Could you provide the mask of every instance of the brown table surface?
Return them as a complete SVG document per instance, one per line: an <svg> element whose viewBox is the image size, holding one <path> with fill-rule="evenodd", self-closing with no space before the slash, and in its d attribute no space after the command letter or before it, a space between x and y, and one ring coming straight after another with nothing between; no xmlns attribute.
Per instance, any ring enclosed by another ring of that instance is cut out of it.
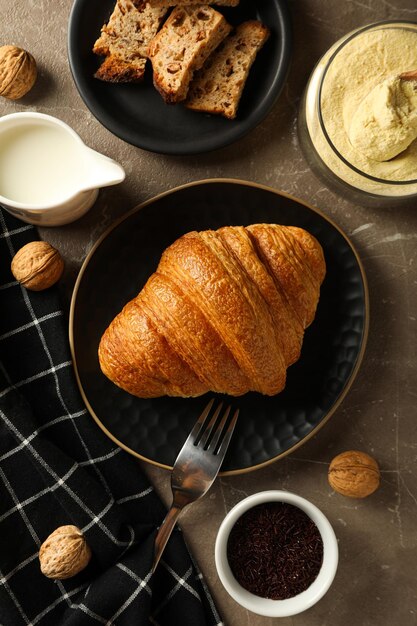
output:
<svg viewBox="0 0 417 626"><path fill-rule="evenodd" d="M317 605L297 617L280 619L283 626L366 625L408 626L417 623L416 572L417 550L417 421L416 416L417 210L396 208L370 209L349 203L326 188L313 174L300 152L296 129L297 109L302 92L316 59L336 40L353 28L387 18L417 20L417 0L290 0L294 24L294 48L292 68L282 95L267 118L245 138L224 149L194 158L161 156L128 145L101 126L82 102L73 82L67 60L67 22L72 0L0 0L0 43L20 45L31 51L39 63L40 77L31 94L18 103L1 99L0 115L29 109L54 115L71 125L89 146L118 160L125 168L128 176L122 185L102 191L94 207L84 218L68 226L41 230L41 236L60 249L67 264L62 286L67 304L79 268L89 249L113 220L136 205L169 188L195 180L214 177L243 178L284 190L320 208L348 234L361 256L369 282L371 314L370 335L361 370L347 397L327 425L293 454L264 468L245 475L219 478L208 495L185 512L181 521L185 537L199 562L226 624L237 626L266 626L279 621L248 613L228 596L216 575L213 552L216 532L225 514L242 498L259 490L284 488L306 497L322 509L332 523L340 543L340 565L331 590ZM366 500L348 499L333 493L327 482L327 466L334 455L348 449L361 449L375 456L383 470L381 488ZM159 468L143 466L165 501L169 500L169 473Z"/></svg>

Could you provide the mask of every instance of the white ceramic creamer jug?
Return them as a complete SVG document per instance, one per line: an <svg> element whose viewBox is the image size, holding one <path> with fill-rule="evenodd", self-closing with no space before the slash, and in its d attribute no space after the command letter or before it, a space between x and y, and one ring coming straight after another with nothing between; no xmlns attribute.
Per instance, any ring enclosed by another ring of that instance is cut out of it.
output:
<svg viewBox="0 0 417 626"><path fill-rule="evenodd" d="M97 198L99 188L123 182L126 173L118 163L86 146L73 129L57 118L44 114L32 112L21 112L0 117L0 204L9 212L26 222L44 226L54 226L66 224L76 220L88 211Z"/></svg>

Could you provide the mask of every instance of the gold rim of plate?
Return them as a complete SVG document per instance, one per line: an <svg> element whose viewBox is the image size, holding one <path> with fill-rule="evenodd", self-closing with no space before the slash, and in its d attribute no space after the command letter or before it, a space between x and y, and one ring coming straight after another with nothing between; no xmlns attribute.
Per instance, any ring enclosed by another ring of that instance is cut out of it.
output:
<svg viewBox="0 0 417 626"><path fill-rule="evenodd" d="M232 178L208 178L181 185L161 193L138 205L114 221L99 238L87 255L79 271L71 299L69 321L69 340L71 353L77 384L84 402L90 414L105 434L121 448L133 456L140 460L163 469L172 470L172 466L147 458L126 445L114 436L101 421L90 404L81 383L75 352L73 327L74 315L79 287L87 267L96 250L100 245L118 225L140 210L162 198L186 188L212 183L226 183L258 188L289 199L303 205L324 219L343 236L354 254L360 270L364 289L364 300L365 308L363 337L361 347L355 365L347 382L338 399L320 422L310 432L291 447L272 458L255 465L241 469L219 472L219 476L230 476L248 473L267 466L288 455L305 443L311 438L323 427L336 411L348 393L356 377L363 360L368 338L369 328L369 290L363 264L355 248L348 237L337 224L319 209L302 200L283 191L258 183Z"/></svg>

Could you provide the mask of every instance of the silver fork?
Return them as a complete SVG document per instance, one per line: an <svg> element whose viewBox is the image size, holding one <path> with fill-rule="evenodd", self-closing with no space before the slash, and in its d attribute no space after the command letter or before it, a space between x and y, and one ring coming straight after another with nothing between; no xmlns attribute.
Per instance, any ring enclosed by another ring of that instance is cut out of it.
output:
<svg viewBox="0 0 417 626"><path fill-rule="evenodd" d="M222 417L219 418L223 403L218 406L210 419L210 413L214 403L213 398L205 408L192 430L181 450L175 462L171 475L171 487L173 495L172 505L159 529L155 542L154 560L152 568L152 573L156 569L164 549L180 514L185 507L200 498L209 490L217 475L224 459L240 410L236 410L226 429L225 427L232 407L227 407Z"/></svg>

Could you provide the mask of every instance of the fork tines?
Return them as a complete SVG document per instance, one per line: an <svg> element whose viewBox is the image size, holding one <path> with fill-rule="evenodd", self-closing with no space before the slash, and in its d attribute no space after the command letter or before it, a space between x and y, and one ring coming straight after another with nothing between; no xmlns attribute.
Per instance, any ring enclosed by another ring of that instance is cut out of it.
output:
<svg viewBox="0 0 417 626"><path fill-rule="evenodd" d="M215 410L213 415L209 417L214 404L214 399L212 399L205 408L193 429L190 436L194 438L194 445L217 454L227 448L229 442L235 426L239 412L237 408L228 424L229 415L231 411L231 406L227 406L222 416L220 415L223 407L223 402L220 403Z"/></svg>

